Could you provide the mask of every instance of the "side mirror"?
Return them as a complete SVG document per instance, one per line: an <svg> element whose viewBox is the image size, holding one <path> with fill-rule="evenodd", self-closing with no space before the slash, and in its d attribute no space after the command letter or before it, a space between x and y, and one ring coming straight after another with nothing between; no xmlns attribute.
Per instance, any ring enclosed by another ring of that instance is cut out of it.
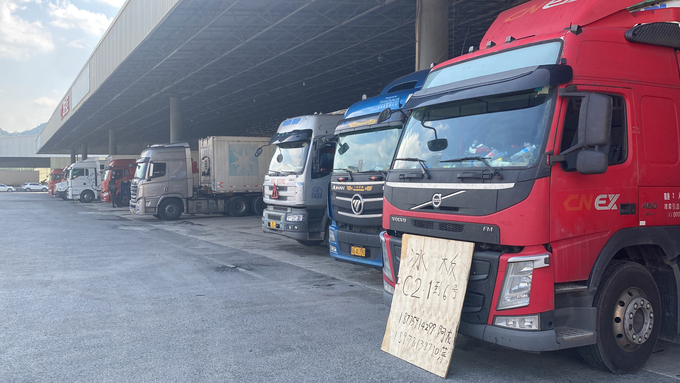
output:
<svg viewBox="0 0 680 383"><path fill-rule="evenodd" d="M586 110L582 109L579 118L579 141L583 136L583 142L585 147L592 148L604 146L608 145L610 141L613 102L612 97L600 94L589 94L584 100L582 107L585 106ZM584 129L580 129L583 124Z"/></svg>
<svg viewBox="0 0 680 383"><path fill-rule="evenodd" d="M435 152L441 151L447 148L448 146L448 141L445 137L441 139L436 139L427 141L427 146L430 151Z"/></svg>
<svg viewBox="0 0 680 383"><path fill-rule="evenodd" d="M348 151L349 147L350 146L346 143L344 143L340 145L338 149L338 154L341 155L342 155Z"/></svg>
<svg viewBox="0 0 680 383"><path fill-rule="evenodd" d="M585 175L598 174L604 174L608 167L608 154L599 151L589 150L582 150L577 155L576 168L578 172Z"/></svg>
<svg viewBox="0 0 680 383"><path fill-rule="evenodd" d="M259 157L262 153L264 148L260 147L258 148L257 149L255 153L255 157Z"/></svg>
<svg viewBox="0 0 680 383"><path fill-rule="evenodd" d="M387 120L391 117L392 112L390 108L386 108L379 114L377 122L378 124L383 122Z"/></svg>
<svg viewBox="0 0 680 383"><path fill-rule="evenodd" d="M559 95L566 97L581 97L582 99L579 115L578 130L578 143L562 153L564 155L586 148L595 148L605 146L610 143L610 139L612 115L612 97L605 95L592 93L572 92L564 92Z"/></svg>

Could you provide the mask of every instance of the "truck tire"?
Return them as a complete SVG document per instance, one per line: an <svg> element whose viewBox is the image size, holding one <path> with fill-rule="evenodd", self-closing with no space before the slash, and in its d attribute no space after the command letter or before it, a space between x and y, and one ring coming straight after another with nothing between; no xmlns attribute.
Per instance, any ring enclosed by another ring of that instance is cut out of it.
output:
<svg viewBox="0 0 680 383"><path fill-rule="evenodd" d="M67 200L67 196L66 192L63 192L61 195L62 200L66 201Z"/></svg>
<svg viewBox="0 0 680 383"><path fill-rule="evenodd" d="M249 209L247 201L243 197L237 196L228 200L227 204L227 208L228 212L231 216L240 217L247 215Z"/></svg>
<svg viewBox="0 0 680 383"><path fill-rule="evenodd" d="M606 270L592 306L597 307L596 329L597 335L597 344L581 347L579 351L585 362L593 367L618 374L631 372L640 369L652 353L659 337L660 327L660 319L662 315L660 295L654 279L649 270L638 263L627 261L616 261Z"/></svg>
<svg viewBox="0 0 680 383"><path fill-rule="evenodd" d="M169 199L161 202L159 207L158 214L162 220L177 220L181 215L183 211L183 207L181 201L174 199Z"/></svg>
<svg viewBox="0 0 680 383"><path fill-rule="evenodd" d="M130 198L130 197L126 195L122 197L121 198L120 202L121 206L129 206Z"/></svg>
<svg viewBox="0 0 680 383"><path fill-rule="evenodd" d="M87 190L83 192L82 192L79 199L80 199L80 202L85 203L91 203L95 198L94 192L90 191L92 190Z"/></svg>
<svg viewBox="0 0 680 383"><path fill-rule="evenodd" d="M258 216L262 216L263 212L266 207L266 205L263 200L263 196L258 196L254 198L253 199L251 203L251 210L253 214Z"/></svg>

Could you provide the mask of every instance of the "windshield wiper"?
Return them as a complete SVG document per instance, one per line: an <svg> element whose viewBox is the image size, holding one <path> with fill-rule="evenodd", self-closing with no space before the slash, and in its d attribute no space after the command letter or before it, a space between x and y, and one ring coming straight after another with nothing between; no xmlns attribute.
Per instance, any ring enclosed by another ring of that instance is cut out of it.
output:
<svg viewBox="0 0 680 383"><path fill-rule="evenodd" d="M481 161L491 172L491 176L493 177L495 176L498 180L502 180L503 178L499 172L502 168L497 169L490 165L487 159L483 157L479 156L473 156L469 157L464 157L453 159L438 161L441 163L454 162L473 161L473 160L477 161Z"/></svg>
<svg viewBox="0 0 680 383"><path fill-rule="evenodd" d="M348 173L351 182L352 181L353 181L352 171L350 169L346 168L334 168L333 171L338 170L344 171Z"/></svg>
<svg viewBox="0 0 680 383"><path fill-rule="evenodd" d="M281 175L281 172L274 170L269 170L269 175L274 175L278 176ZM273 173L275 174L272 174Z"/></svg>
<svg viewBox="0 0 680 383"><path fill-rule="evenodd" d="M418 162L421 168L422 175L429 179L431 178L425 167L425 161L421 159L417 158L398 158L394 160L397 161L403 161Z"/></svg>

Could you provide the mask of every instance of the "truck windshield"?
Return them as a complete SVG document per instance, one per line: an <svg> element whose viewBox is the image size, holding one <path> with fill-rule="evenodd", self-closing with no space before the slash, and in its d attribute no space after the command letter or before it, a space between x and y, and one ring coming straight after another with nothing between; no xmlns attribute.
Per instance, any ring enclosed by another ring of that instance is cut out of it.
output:
<svg viewBox="0 0 680 383"><path fill-rule="evenodd" d="M402 126L387 129L373 130L365 130L344 135L339 136L334 163L335 172L342 172L346 170L353 172L357 172L388 171L398 142Z"/></svg>
<svg viewBox="0 0 680 383"><path fill-rule="evenodd" d="M556 90L552 87L544 87L526 91L457 101L415 109L410 116L395 158L411 159L406 161L395 160L394 169L417 169L423 164L426 168L439 169L469 167L485 167L489 165L496 168L507 167L529 167L536 163L539 157L540 148L552 114ZM423 160L419 162L412 159Z"/></svg>
<svg viewBox="0 0 680 383"><path fill-rule="evenodd" d="M108 180L111 173L111 169L107 169L105 172L103 179L104 180Z"/></svg>
<svg viewBox="0 0 680 383"><path fill-rule="evenodd" d="M135 165L137 165L135 173L134 178L140 179L144 179L146 176L148 166L149 162L142 162ZM108 180L108 177L104 178Z"/></svg>
<svg viewBox="0 0 680 383"><path fill-rule="evenodd" d="M61 178L61 174L53 174L52 177L52 181L59 181Z"/></svg>
<svg viewBox="0 0 680 383"><path fill-rule="evenodd" d="M309 141L299 141L295 142L278 144L270 164L269 173L273 175L292 174L298 174L303 171L309 149Z"/></svg>

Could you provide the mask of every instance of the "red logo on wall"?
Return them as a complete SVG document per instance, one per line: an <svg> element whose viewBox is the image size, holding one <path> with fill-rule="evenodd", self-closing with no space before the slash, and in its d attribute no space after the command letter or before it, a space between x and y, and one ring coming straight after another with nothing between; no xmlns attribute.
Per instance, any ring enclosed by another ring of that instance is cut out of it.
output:
<svg viewBox="0 0 680 383"><path fill-rule="evenodd" d="M63 119L70 111L70 98L69 96L65 96L67 97L62 101L61 106L61 118L63 121Z"/></svg>

